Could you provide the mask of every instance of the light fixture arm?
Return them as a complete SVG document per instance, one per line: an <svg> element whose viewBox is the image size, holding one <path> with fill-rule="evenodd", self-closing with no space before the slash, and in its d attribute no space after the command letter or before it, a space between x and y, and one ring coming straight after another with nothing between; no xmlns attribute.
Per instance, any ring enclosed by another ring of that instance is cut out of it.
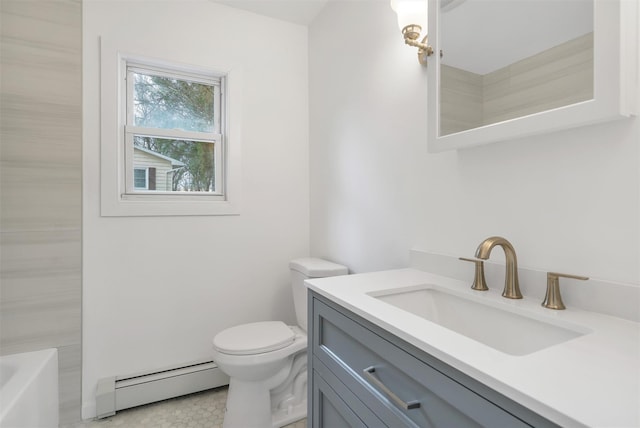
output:
<svg viewBox="0 0 640 428"><path fill-rule="evenodd" d="M427 66L427 58L432 55L434 51L432 47L428 43L428 35L425 35L421 41L417 41L420 36L420 33L422 29L420 25L411 24L406 26L402 29L402 33L404 37L405 44L418 48L418 59L421 64Z"/></svg>
<svg viewBox="0 0 640 428"><path fill-rule="evenodd" d="M416 47L427 52L429 56L434 53L433 52L433 48L427 44L428 38L428 36L425 36L422 40L421 42L420 42L406 38L405 39L405 43L410 46Z"/></svg>

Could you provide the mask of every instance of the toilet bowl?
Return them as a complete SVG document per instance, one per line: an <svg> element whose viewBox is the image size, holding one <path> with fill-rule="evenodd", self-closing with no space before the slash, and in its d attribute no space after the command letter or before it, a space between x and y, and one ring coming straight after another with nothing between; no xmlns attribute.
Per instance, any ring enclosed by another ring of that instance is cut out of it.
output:
<svg viewBox="0 0 640 428"><path fill-rule="evenodd" d="M305 279L343 275L348 273L347 267L320 259L313 258L295 259L290 262L292 290L298 326L290 326L281 321L265 321L238 325L219 332L213 339L213 358L220 369L230 377L229 389L223 428L259 428L280 427L306 417L307 401L306 374L307 358L307 297Z"/></svg>

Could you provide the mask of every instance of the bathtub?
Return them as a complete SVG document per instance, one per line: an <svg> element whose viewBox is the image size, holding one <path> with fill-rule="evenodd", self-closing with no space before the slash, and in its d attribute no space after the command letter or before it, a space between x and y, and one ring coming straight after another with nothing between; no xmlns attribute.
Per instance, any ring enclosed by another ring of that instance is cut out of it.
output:
<svg viewBox="0 0 640 428"><path fill-rule="evenodd" d="M58 427L58 360L57 349L47 349L39 351L0 356L0 428L50 428Z"/></svg>

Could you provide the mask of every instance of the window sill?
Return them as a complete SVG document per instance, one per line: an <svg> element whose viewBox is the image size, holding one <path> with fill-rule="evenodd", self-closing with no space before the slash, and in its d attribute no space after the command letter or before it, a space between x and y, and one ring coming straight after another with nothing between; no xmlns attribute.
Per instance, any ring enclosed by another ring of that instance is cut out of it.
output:
<svg viewBox="0 0 640 428"><path fill-rule="evenodd" d="M197 201L193 199L187 200L170 200L159 198L151 200L147 198L142 199L136 198L121 197L116 200L110 201L103 199L101 206L101 216L106 217L122 216L124 217L147 216L201 216L224 215L240 215L238 204L227 200L214 200L204 197L199 197Z"/></svg>

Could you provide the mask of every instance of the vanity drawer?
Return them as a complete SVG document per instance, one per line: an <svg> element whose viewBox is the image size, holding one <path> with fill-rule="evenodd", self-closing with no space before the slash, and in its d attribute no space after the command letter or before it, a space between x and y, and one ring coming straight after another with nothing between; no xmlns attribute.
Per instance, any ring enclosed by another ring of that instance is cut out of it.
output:
<svg viewBox="0 0 640 428"><path fill-rule="evenodd" d="M312 371L313 399L313 405L317 410L313 414L310 426L321 427L352 427L356 428L377 427L383 427L384 423L368 408L321 363L317 360L314 365L318 369Z"/></svg>
<svg viewBox="0 0 640 428"><path fill-rule="evenodd" d="M440 362L440 371L427 363L428 358L420 358L406 351L365 326L364 320L354 321L358 317L339 307L335 309L316 298L312 298L313 334L312 344L314 356L369 408L373 410L384 425L392 427L407 426L432 427L500 427L553 426L548 421L532 413L532 418L523 420L522 415L528 416L530 411L522 410L518 417L444 373L442 369L444 363ZM509 409L519 407L516 402ZM450 371L455 370L447 366Z"/></svg>

